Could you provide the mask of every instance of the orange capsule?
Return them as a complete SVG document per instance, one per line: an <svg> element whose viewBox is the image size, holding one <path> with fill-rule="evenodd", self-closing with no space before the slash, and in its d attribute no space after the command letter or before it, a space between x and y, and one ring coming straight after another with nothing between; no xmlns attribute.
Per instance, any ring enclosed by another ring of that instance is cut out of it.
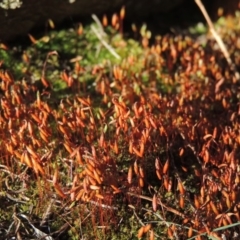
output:
<svg viewBox="0 0 240 240"><path fill-rule="evenodd" d="M64 193L59 185L60 184L54 184L54 188L56 192L60 197L65 198L66 198L66 197L65 193Z"/></svg>
<svg viewBox="0 0 240 240"><path fill-rule="evenodd" d="M222 218L222 221L224 226L228 226L229 225L226 219L224 218Z"/></svg>
<svg viewBox="0 0 240 240"><path fill-rule="evenodd" d="M96 180L97 180L98 184L101 184L102 182L102 181L99 175L95 169L94 169L93 173Z"/></svg>
<svg viewBox="0 0 240 240"><path fill-rule="evenodd" d="M190 219L189 218L185 218L183 221L183 225L184 224L188 223Z"/></svg>
<svg viewBox="0 0 240 240"><path fill-rule="evenodd" d="M211 208L216 215L220 214L219 213L214 203L212 202L214 201L210 201L210 204Z"/></svg>
<svg viewBox="0 0 240 240"><path fill-rule="evenodd" d="M181 181L180 179L178 182L178 187L179 191L183 196L185 194L185 190Z"/></svg>
<svg viewBox="0 0 240 240"><path fill-rule="evenodd" d="M76 199L77 201L81 199L84 193L84 189L81 189L76 196Z"/></svg>
<svg viewBox="0 0 240 240"><path fill-rule="evenodd" d="M112 26L115 28L118 23L118 17L116 13L114 13L112 17Z"/></svg>
<svg viewBox="0 0 240 240"><path fill-rule="evenodd" d="M79 36L83 34L83 26L81 22L78 26L77 31L77 33Z"/></svg>
<svg viewBox="0 0 240 240"><path fill-rule="evenodd" d="M142 154L139 152L141 151L139 151L134 147L133 146L133 151L138 157L142 157Z"/></svg>
<svg viewBox="0 0 240 240"><path fill-rule="evenodd" d="M200 173L199 169L196 169L195 167L194 172L196 176L197 177L201 177L201 173Z"/></svg>
<svg viewBox="0 0 240 240"><path fill-rule="evenodd" d="M172 179L169 179L168 184L167 191L170 192L172 188Z"/></svg>
<svg viewBox="0 0 240 240"><path fill-rule="evenodd" d="M30 34L28 34L29 38L33 44L36 44L37 42L37 40Z"/></svg>
<svg viewBox="0 0 240 240"><path fill-rule="evenodd" d="M43 106L44 108L47 112L47 113L51 113L52 112L48 104L46 103L45 102Z"/></svg>
<svg viewBox="0 0 240 240"><path fill-rule="evenodd" d="M14 152L13 151L13 146L10 144L6 144L7 151L8 151L12 156Z"/></svg>
<svg viewBox="0 0 240 240"><path fill-rule="evenodd" d="M38 123L41 124L42 123L39 117L32 113L30 113L31 117Z"/></svg>
<svg viewBox="0 0 240 240"><path fill-rule="evenodd" d="M156 174L159 180L163 179L162 178L161 174L159 170L156 170Z"/></svg>
<svg viewBox="0 0 240 240"><path fill-rule="evenodd" d="M50 83L47 81L45 77L41 77L41 81L44 87L46 88L50 87Z"/></svg>
<svg viewBox="0 0 240 240"><path fill-rule="evenodd" d="M144 118L144 122L147 129L151 128L150 127L150 124L147 118Z"/></svg>
<svg viewBox="0 0 240 240"><path fill-rule="evenodd" d="M24 151L21 155L16 149L14 152L14 153L20 160L21 163L24 163L24 159L25 155L24 157Z"/></svg>
<svg viewBox="0 0 240 240"><path fill-rule="evenodd" d="M173 239L173 232L171 228L172 227L168 227L167 233L169 238L172 239Z"/></svg>
<svg viewBox="0 0 240 240"><path fill-rule="evenodd" d="M213 131L213 135L212 135L215 140L217 136L217 127L215 127Z"/></svg>
<svg viewBox="0 0 240 240"><path fill-rule="evenodd" d="M144 233L147 233L151 228L151 224L148 224L144 226Z"/></svg>
<svg viewBox="0 0 240 240"><path fill-rule="evenodd" d="M143 178L140 177L139 180L139 185L140 187L144 187L144 182Z"/></svg>
<svg viewBox="0 0 240 240"><path fill-rule="evenodd" d="M45 173L42 167L38 162L37 160L33 159L32 160L33 164L33 168L37 175L39 172L43 175L45 175Z"/></svg>
<svg viewBox="0 0 240 240"><path fill-rule="evenodd" d="M164 181L163 181L165 189L168 191L169 180L167 176L164 176Z"/></svg>
<svg viewBox="0 0 240 240"><path fill-rule="evenodd" d="M198 209L200 208L200 203L197 196L195 194L194 197L194 204L197 210Z"/></svg>
<svg viewBox="0 0 240 240"><path fill-rule="evenodd" d="M102 23L104 27L108 26L108 20L106 15L104 15L102 21Z"/></svg>
<svg viewBox="0 0 240 240"><path fill-rule="evenodd" d="M205 148L203 159L205 163L208 163L209 161L209 151L206 149Z"/></svg>
<svg viewBox="0 0 240 240"><path fill-rule="evenodd" d="M186 167L182 166L181 167L184 172L188 172L188 169Z"/></svg>
<svg viewBox="0 0 240 240"><path fill-rule="evenodd" d="M152 231L151 229L150 234L149 240L154 240L155 238L153 229Z"/></svg>
<svg viewBox="0 0 240 240"><path fill-rule="evenodd" d="M89 164L93 167L91 168L96 168L96 165L94 161L90 159L88 159L88 164ZM92 169L91 171L93 171Z"/></svg>
<svg viewBox="0 0 240 240"><path fill-rule="evenodd" d="M152 203L153 211L156 212L157 210L157 204L158 206L157 202L157 198L155 193L153 196Z"/></svg>
<svg viewBox="0 0 240 240"><path fill-rule="evenodd" d="M54 29L55 27L55 25L53 21L54 20L48 19L48 23L51 29Z"/></svg>
<svg viewBox="0 0 240 240"><path fill-rule="evenodd" d="M77 163L81 165L82 167L83 163L82 156L79 150L78 150L76 154L76 159Z"/></svg>
<svg viewBox="0 0 240 240"><path fill-rule="evenodd" d="M33 128L31 122L29 120L28 125L28 130L30 135L32 136L33 134Z"/></svg>
<svg viewBox="0 0 240 240"><path fill-rule="evenodd" d="M8 50L8 49L7 45L6 45L2 43L0 45L0 49ZM1 61L0 66L1 68L2 63Z"/></svg>
<svg viewBox="0 0 240 240"><path fill-rule="evenodd" d="M56 184L58 180L58 170L56 167L53 177L53 181L52 179L54 185L55 184Z"/></svg>
<svg viewBox="0 0 240 240"><path fill-rule="evenodd" d="M114 147L113 148L115 153L118 154L119 152L119 150L116 139L114 142Z"/></svg>
<svg viewBox="0 0 240 240"><path fill-rule="evenodd" d="M97 185L97 181L96 183L95 179L91 178L93 177L88 176L89 181L91 185L96 186Z"/></svg>
<svg viewBox="0 0 240 240"><path fill-rule="evenodd" d="M128 170L128 174L127 179L129 184L133 183L132 182L132 178L133 170L131 165Z"/></svg>
<svg viewBox="0 0 240 240"><path fill-rule="evenodd" d="M89 163L85 169L86 174L91 177L95 179L94 174L89 168L88 169Z"/></svg>
<svg viewBox="0 0 240 240"><path fill-rule="evenodd" d="M73 151L71 147L70 147L68 143L64 142L63 144L66 150L71 154Z"/></svg>
<svg viewBox="0 0 240 240"><path fill-rule="evenodd" d="M97 156L96 152L96 149L92 144L91 149L92 155L95 160ZM95 166L95 165L92 161L92 166L96 167ZM90 161L89 160L89 162L90 162Z"/></svg>
<svg viewBox="0 0 240 240"><path fill-rule="evenodd" d="M95 196L100 199L104 199L104 196L100 194L96 193Z"/></svg>
<svg viewBox="0 0 240 240"><path fill-rule="evenodd" d="M139 169L137 163L137 161L135 161L134 164L134 171L137 176L139 175Z"/></svg>
<svg viewBox="0 0 240 240"><path fill-rule="evenodd" d="M193 233L193 230L192 225L188 230L188 238L191 238Z"/></svg>
<svg viewBox="0 0 240 240"><path fill-rule="evenodd" d="M36 159L40 158L38 156L34 151L30 145L28 146L26 146L27 151Z"/></svg>
<svg viewBox="0 0 240 240"><path fill-rule="evenodd" d="M28 153L29 152L24 152L24 161L28 167L32 168L33 166L32 160Z"/></svg>
<svg viewBox="0 0 240 240"><path fill-rule="evenodd" d="M158 158L156 158L155 161L155 166L156 170L160 170L160 162Z"/></svg>
<svg viewBox="0 0 240 240"><path fill-rule="evenodd" d="M224 190L221 191L221 192L225 198L229 197L229 194Z"/></svg>
<svg viewBox="0 0 240 240"><path fill-rule="evenodd" d="M181 148L179 154L180 158L184 153L184 148Z"/></svg>
<svg viewBox="0 0 240 240"><path fill-rule="evenodd" d="M13 93L14 97L19 105L22 103L21 99L17 92L13 91Z"/></svg>
<svg viewBox="0 0 240 240"><path fill-rule="evenodd" d="M17 139L17 136L12 134L11 136L11 140L14 146L18 146L18 142L19 143Z"/></svg>
<svg viewBox="0 0 240 240"><path fill-rule="evenodd" d="M138 235L137 236L138 238L142 238L142 237L144 233L144 226L142 227L138 230Z"/></svg>
<svg viewBox="0 0 240 240"><path fill-rule="evenodd" d="M166 174L168 172L169 166L169 160L168 158L164 165L163 170L163 174Z"/></svg>
<svg viewBox="0 0 240 240"><path fill-rule="evenodd" d="M133 24L131 25L132 31L136 33L137 32L137 28L135 24Z"/></svg>
<svg viewBox="0 0 240 240"><path fill-rule="evenodd" d="M157 126L154 120L150 117L149 116L149 120L151 124L154 129L157 129Z"/></svg>
<svg viewBox="0 0 240 240"><path fill-rule="evenodd" d="M99 190L101 188L98 186L94 185L90 185L90 189L95 190Z"/></svg>
<svg viewBox="0 0 240 240"><path fill-rule="evenodd" d="M144 178L145 174L144 176L144 171L142 167L140 165L139 170L140 177Z"/></svg>
<svg viewBox="0 0 240 240"><path fill-rule="evenodd" d="M39 129L40 131L39 132L40 136L43 140L44 141L47 143L48 143L48 139L44 133L43 134L43 130L42 132L41 129Z"/></svg>
<svg viewBox="0 0 240 240"><path fill-rule="evenodd" d="M179 201L179 205L183 210L184 206L184 197L181 193L180 196Z"/></svg>
<svg viewBox="0 0 240 240"><path fill-rule="evenodd" d="M129 153L131 153L132 155L133 151L133 141L130 140L129 143Z"/></svg>
<svg viewBox="0 0 240 240"><path fill-rule="evenodd" d="M122 6L121 10L120 11L120 19L123 20L125 16L125 6Z"/></svg>
<svg viewBox="0 0 240 240"><path fill-rule="evenodd" d="M231 193L230 197L231 195L231 199L235 204L236 200L236 193L233 189Z"/></svg>
<svg viewBox="0 0 240 240"><path fill-rule="evenodd" d="M99 146L102 147L104 146L104 134L102 131L99 141Z"/></svg>
<svg viewBox="0 0 240 240"><path fill-rule="evenodd" d="M71 201L74 201L76 197L76 191L72 191L73 189L72 187L71 191L70 196ZM73 184L73 186L74 186L74 185ZM79 190L79 187L78 188Z"/></svg>
<svg viewBox="0 0 240 240"><path fill-rule="evenodd" d="M90 101L89 103L88 99L84 99L84 98L77 97L78 101L81 103L85 106L90 107ZM84 114L85 118L86 116L83 109L80 111ZM81 117L84 119L85 119L83 116Z"/></svg>
<svg viewBox="0 0 240 240"><path fill-rule="evenodd" d="M145 146L143 141L141 141L140 146L140 155L143 156L144 152L144 150Z"/></svg>
<svg viewBox="0 0 240 240"><path fill-rule="evenodd" d="M134 121L132 117L129 117L129 119L130 123L133 128L135 127L135 125Z"/></svg>
<svg viewBox="0 0 240 240"><path fill-rule="evenodd" d="M228 105L226 99L227 98L223 98L222 100L222 104L225 109L229 106Z"/></svg>
<svg viewBox="0 0 240 240"><path fill-rule="evenodd" d="M142 40L142 46L145 48L147 48L149 44L149 39L147 37L143 37Z"/></svg>
<svg viewBox="0 0 240 240"><path fill-rule="evenodd" d="M88 189L89 183L88 183L86 178L84 178L82 183L83 187L83 188L86 194L88 191Z"/></svg>
<svg viewBox="0 0 240 240"><path fill-rule="evenodd" d="M114 193L120 193L122 191L114 185L109 185L114 189Z"/></svg>
<svg viewBox="0 0 240 240"><path fill-rule="evenodd" d="M135 116L137 119L140 117L139 113L139 109L137 107L137 103L136 101L133 105L133 108Z"/></svg>

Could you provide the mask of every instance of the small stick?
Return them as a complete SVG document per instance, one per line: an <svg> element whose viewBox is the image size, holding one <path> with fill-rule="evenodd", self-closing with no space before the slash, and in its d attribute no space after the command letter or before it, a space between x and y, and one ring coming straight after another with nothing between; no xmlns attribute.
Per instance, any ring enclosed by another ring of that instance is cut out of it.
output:
<svg viewBox="0 0 240 240"><path fill-rule="evenodd" d="M101 22L99 20L96 15L93 14L92 17L98 26L98 29L97 29L93 26L91 26L92 31L94 32L97 37L103 45L115 58L120 59L122 58L115 52L115 51L112 46L111 46L102 38L107 35L106 34L103 29Z"/></svg>
<svg viewBox="0 0 240 240"><path fill-rule="evenodd" d="M101 23L101 22L98 17L94 14L91 15L93 19L96 23L98 27L99 31L102 36L107 36L107 35L104 31L104 29Z"/></svg>
<svg viewBox="0 0 240 240"><path fill-rule="evenodd" d="M101 36L97 30L94 26L91 26L92 31L94 32L97 37L108 51L116 58L118 59L122 59L121 58L115 51L112 47L112 46L109 45Z"/></svg>
<svg viewBox="0 0 240 240"><path fill-rule="evenodd" d="M204 6L201 1L202 0L195 0L196 3L204 16L206 20L208 25L209 25L210 31L213 35L223 54L227 61L230 66L234 71L236 79L239 80L240 78L239 73L237 72L235 64L232 61L230 57L230 55L226 47L221 38L216 31L212 22Z"/></svg>

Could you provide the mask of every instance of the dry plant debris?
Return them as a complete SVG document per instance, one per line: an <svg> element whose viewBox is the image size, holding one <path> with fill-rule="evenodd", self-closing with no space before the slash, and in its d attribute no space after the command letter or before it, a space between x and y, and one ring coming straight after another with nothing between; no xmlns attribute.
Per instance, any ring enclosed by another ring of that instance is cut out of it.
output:
<svg viewBox="0 0 240 240"><path fill-rule="evenodd" d="M157 239L238 239L240 230L239 222L240 198L239 184L240 178L240 127L240 85L220 50L215 48L214 40L209 39L204 46L188 36L168 36L156 37L154 45L148 44L152 34L143 27L140 34L142 49L141 56L132 53L122 58L121 53L113 54L118 47L106 37L102 43L112 55L121 57L114 63L107 61L84 66L84 58L78 56L72 59L72 68L62 69L50 81L49 77L59 66L51 65L52 58L61 59L55 48L48 52L46 59L40 68L41 87L27 79L31 78L31 58L25 51L22 56L26 68L24 72L25 79L15 79L14 74L1 63L0 78L1 97L0 102L0 158L0 203L6 209L0 209L0 223L1 235L8 239L16 235L20 239L27 239L37 232L47 239L63 237L67 239L126 239L134 238ZM239 21L233 31L226 30L222 36L225 40L230 54L236 66L240 64L239 45ZM124 17L124 10L119 15L115 14L112 19L112 27L123 34L122 21ZM64 94L60 96L54 88L54 81L65 82ZM47 237L41 230L47 224L52 229ZM124 38L120 38L119 45L124 48L128 44ZM84 35L84 28L80 24L76 35ZM103 17L103 26L109 28L107 18ZM102 34L98 29L97 38L103 38L104 28ZM94 81L81 81L85 75ZM33 45L39 41L30 35ZM4 211L11 211L10 216Z"/></svg>

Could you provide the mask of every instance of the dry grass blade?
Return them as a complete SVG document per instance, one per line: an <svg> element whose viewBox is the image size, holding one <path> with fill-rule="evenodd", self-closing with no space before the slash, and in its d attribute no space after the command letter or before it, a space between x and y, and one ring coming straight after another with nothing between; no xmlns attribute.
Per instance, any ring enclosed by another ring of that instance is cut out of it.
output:
<svg viewBox="0 0 240 240"><path fill-rule="evenodd" d="M42 226L48 221L50 216L52 212L52 205L54 204L55 200L53 199L51 199L49 203L47 208L46 209L46 210L43 215L42 218L41 223L40 221L40 226Z"/></svg>
<svg viewBox="0 0 240 240"><path fill-rule="evenodd" d="M112 46L109 45L103 38L97 29L93 26L91 26L92 31L94 32L97 37L106 49L117 59L121 59L121 58L115 51Z"/></svg>
<svg viewBox="0 0 240 240"><path fill-rule="evenodd" d="M224 43L221 38L216 31L212 22L204 6L201 1L202 0L195 0L196 3L200 9L204 16L209 26L210 30L219 46L222 52L228 63L233 69L234 70L236 79L239 80L240 78L239 72L236 70L236 66L235 65L232 61L230 57L230 55Z"/></svg>
<svg viewBox="0 0 240 240"><path fill-rule="evenodd" d="M19 214L19 216L20 216L28 221L28 222L33 229L37 238L39 239L52 240L53 240L53 238L40 230L34 226L27 216L23 214Z"/></svg>

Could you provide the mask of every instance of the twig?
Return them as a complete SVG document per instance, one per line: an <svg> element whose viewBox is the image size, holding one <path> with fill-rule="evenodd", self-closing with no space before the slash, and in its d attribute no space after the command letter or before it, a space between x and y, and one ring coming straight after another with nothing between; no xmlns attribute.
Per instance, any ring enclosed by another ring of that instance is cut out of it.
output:
<svg viewBox="0 0 240 240"><path fill-rule="evenodd" d="M226 47L221 38L216 31L212 22L204 6L201 1L202 0L195 0L196 3L204 16L206 20L208 25L209 25L210 31L215 39L221 50L228 63L233 70L235 74L236 79L239 80L240 76L236 69L236 67L234 63L232 61L230 57L230 55Z"/></svg>
<svg viewBox="0 0 240 240"><path fill-rule="evenodd" d="M130 208L133 209L133 212L135 216L139 223L143 226L145 226L145 225L138 215L137 214L135 210L135 207L131 205L132 206L129 205ZM144 210L149 212L153 212L148 210L149 209L141 208ZM155 237L159 237L158 238L160 237L158 234L154 233ZM165 223L165 222L163 219L162 221Z"/></svg>
<svg viewBox="0 0 240 240"><path fill-rule="evenodd" d="M97 37L103 45L115 58L120 59L121 59L121 58L110 45L106 42L98 31L94 26L91 26L92 31L94 32Z"/></svg>
<svg viewBox="0 0 240 240"><path fill-rule="evenodd" d="M104 32L104 31L103 27L98 17L94 14L91 15L93 19L96 23L98 27L100 33L103 37L108 35Z"/></svg>
<svg viewBox="0 0 240 240"><path fill-rule="evenodd" d="M158 198L157 201L159 205L160 205L168 211L173 213L179 216L184 219L186 218L185 215L176 210L172 208L167 206L163 203L162 202L160 198ZM128 195L137 197L148 201L152 202L152 198L142 195L133 193L131 192L127 192Z"/></svg>
<svg viewBox="0 0 240 240"><path fill-rule="evenodd" d="M162 203L160 198L156 199L158 200L158 205L159 203L162 207L166 208L166 210L180 216L180 217L185 218L184 214L181 213L174 209L170 207L169 207ZM128 195L138 197L145 200L150 201L152 202L152 198L146 196L133 193L129 192L127 192ZM167 227L170 227L170 224L167 222L161 217L160 219L165 223ZM173 233L176 240L180 239L179 238L176 231L173 232L175 233ZM142 225L144 224L140 221L140 222ZM135 214L135 211L134 212Z"/></svg>
<svg viewBox="0 0 240 240"><path fill-rule="evenodd" d="M113 206L105 205L107 204L102 204L98 202L91 200L89 202L94 205L100 207L107 209L118 210L118 208Z"/></svg>

